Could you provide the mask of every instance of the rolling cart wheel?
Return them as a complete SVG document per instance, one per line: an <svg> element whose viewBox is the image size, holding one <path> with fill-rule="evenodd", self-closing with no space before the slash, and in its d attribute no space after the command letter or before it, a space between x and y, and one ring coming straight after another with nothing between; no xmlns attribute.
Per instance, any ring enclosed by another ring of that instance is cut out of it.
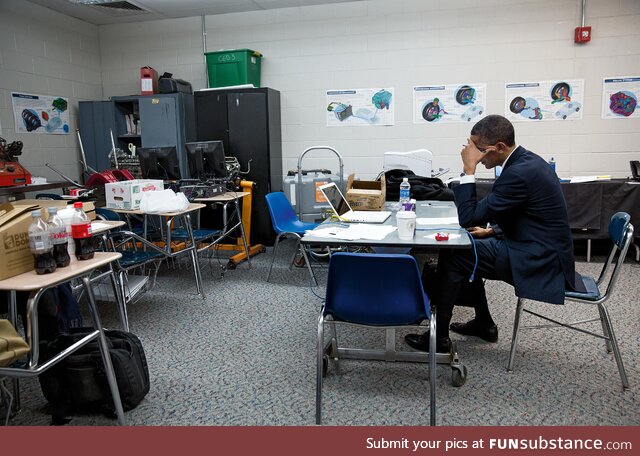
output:
<svg viewBox="0 0 640 456"><path fill-rule="evenodd" d="M460 387L464 385L466 381L467 373L467 367L461 364L457 366L452 366L452 385L456 387Z"/></svg>
<svg viewBox="0 0 640 456"><path fill-rule="evenodd" d="M235 262L231 260L227 263L226 269L227 268L229 270L235 270L237 266Z"/></svg>
<svg viewBox="0 0 640 456"><path fill-rule="evenodd" d="M322 374L323 377L326 377L328 371L329 359L328 355L325 354L323 357Z"/></svg>
<svg viewBox="0 0 640 456"><path fill-rule="evenodd" d="M293 265L297 268L301 268L305 267L305 261L303 256L299 253L297 253L294 257L293 261Z"/></svg>

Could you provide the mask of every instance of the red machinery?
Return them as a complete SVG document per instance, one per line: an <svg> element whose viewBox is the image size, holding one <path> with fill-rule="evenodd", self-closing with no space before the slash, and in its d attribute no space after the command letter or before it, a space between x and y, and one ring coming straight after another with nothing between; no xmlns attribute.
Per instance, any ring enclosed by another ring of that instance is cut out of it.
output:
<svg viewBox="0 0 640 456"><path fill-rule="evenodd" d="M19 164L17 157L22 154L23 142L17 141L7 144L5 139L0 137L0 187L7 187L11 186L31 184L31 175L24 167Z"/></svg>

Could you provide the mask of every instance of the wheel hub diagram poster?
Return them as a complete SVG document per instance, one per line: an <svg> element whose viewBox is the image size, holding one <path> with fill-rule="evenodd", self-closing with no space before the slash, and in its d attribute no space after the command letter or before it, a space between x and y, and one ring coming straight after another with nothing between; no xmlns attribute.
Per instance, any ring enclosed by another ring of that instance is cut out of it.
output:
<svg viewBox="0 0 640 456"><path fill-rule="evenodd" d="M349 126L394 125L394 105L395 101L393 98L394 88L369 88L363 89L330 90L326 92L326 104L327 126Z"/></svg>
<svg viewBox="0 0 640 456"><path fill-rule="evenodd" d="M638 106L638 100L640 97L640 77L612 77L603 79L602 114L602 119L636 118L640 118L640 109Z"/></svg>
<svg viewBox="0 0 640 456"><path fill-rule="evenodd" d="M68 98L20 93L12 92L12 101L15 123L15 133L67 134L69 133L69 107Z"/></svg>
<svg viewBox="0 0 640 456"><path fill-rule="evenodd" d="M522 122L577 120L582 119L582 111L584 91L584 80L554 80L525 83L510 83L505 85L505 117L514 122Z"/></svg>
<svg viewBox="0 0 640 456"><path fill-rule="evenodd" d="M441 123L477 121L485 114L486 104L486 83L479 84L455 84L420 86L413 86L413 101L414 123L419 124L427 123L432 124Z"/></svg>

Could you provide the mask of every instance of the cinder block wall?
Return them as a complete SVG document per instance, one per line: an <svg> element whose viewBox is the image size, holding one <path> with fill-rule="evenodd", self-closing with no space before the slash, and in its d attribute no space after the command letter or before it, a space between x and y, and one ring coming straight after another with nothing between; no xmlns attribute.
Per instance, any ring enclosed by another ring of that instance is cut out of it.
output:
<svg viewBox="0 0 640 456"><path fill-rule="evenodd" d="M0 135L9 142L19 140L24 143L23 154L18 159L33 175L46 177L51 181L58 181L62 178L43 164L50 163L66 175L78 179L80 171L80 154L76 132L79 100L102 99L102 78L97 26L55 12L23 0L0 0ZM21 92L65 97L69 99L70 135L33 134L16 134L10 92Z"/></svg>
<svg viewBox="0 0 640 456"><path fill-rule="evenodd" d="M469 132L470 125L414 125L412 121L412 86L420 84L486 82L488 90L487 112L503 114L505 82L557 79L585 79L584 119L570 122L516 123L518 142L546 158L554 156L561 176L599 174L628 177L630 159L640 159L640 119L604 120L600 118L603 76L640 75L640 0L588 0L587 5L587 24L593 26L593 42L580 46L573 43L573 29L580 24L581 0L374 0L210 16L205 17L207 50L249 48L263 52L262 84L282 92L283 170L295 168L300 152L313 145L332 145L344 156L346 172L356 172L363 177L374 177L381 170L383 151L428 148L434 153L434 167L451 167L451 175L459 173L459 148ZM76 99L84 98L73 92L78 85L89 84L85 75L100 70L102 97L97 87L94 99L139 93L139 68L145 64L191 82L195 90L206 87L200 16L189 18L94 27L69 18L62 18L62 29L99 45L98 64L82 65L83 80L65 79ZM325 125L325 90L369 87L395 87L396 126L389 127L330 128ZM11 69L12 83L0 78L3 97L0 106L3 131L13 125L7 92L20 84L23 77L35 73ZM308 158L304 166L337 169L334 158ZM32 30L51 22L47 18L18 15ZM0 44L2 59L0 71L6 71L5 44ZM9 0L12 16L23 2ZM34 139L40 144L58 139L48 135ZM73 55L77 43L67 43L69 54ZM72 148L76 138L69 137L64 140Z"/></svg>

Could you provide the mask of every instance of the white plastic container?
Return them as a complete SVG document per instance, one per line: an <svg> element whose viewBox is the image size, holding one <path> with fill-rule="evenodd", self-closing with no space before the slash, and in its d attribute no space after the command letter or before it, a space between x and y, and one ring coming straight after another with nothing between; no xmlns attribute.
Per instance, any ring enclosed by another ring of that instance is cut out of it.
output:
<svg viewBox="0 0 640 456"><path fill-rule="evenodd" d="M396 213L396 220L397 224L398 236L401 240L409 240L413 239L415 233L416 223L416 213L412 211L403 211L401 210Z"/></svg>

